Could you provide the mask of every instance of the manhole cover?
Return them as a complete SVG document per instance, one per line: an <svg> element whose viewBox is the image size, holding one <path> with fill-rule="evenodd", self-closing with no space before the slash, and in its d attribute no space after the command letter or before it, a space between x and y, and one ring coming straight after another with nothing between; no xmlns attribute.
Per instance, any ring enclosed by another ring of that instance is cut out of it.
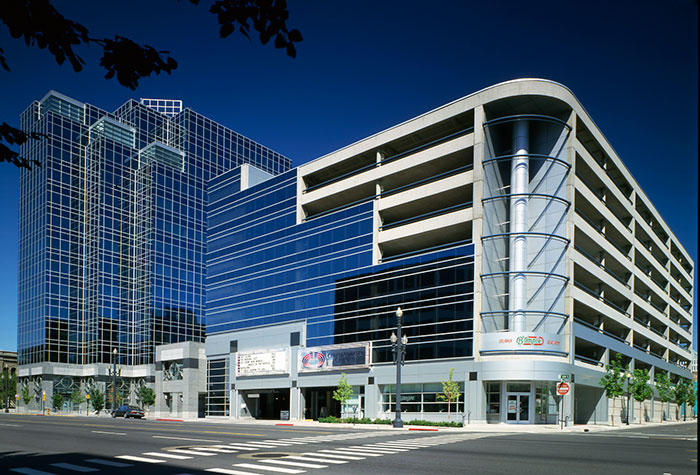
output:
<svg viewBox="0 0 700 475"><path fill-rule="evenodd" d="M256 453L247 453L238 455L239 458L262 459L271 459L282 458L293 455L293 453L287 452L260 452Z"/></svg>

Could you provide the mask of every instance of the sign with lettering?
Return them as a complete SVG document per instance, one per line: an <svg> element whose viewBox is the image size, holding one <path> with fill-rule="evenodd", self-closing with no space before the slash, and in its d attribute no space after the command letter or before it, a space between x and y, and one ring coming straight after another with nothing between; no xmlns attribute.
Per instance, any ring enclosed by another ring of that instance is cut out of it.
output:
<svg viewBox="0 0 700 475"><path fill-rule="evenodd" d="M298 361L298 372L307 372L330 371L369 367L370 357L370 347L369 343L354 343L350 344L342 344L300 349Z"/></svg>
<svg viewBox="0 0 700 475"><path fill-rule="evenodd" d="M235 373L237 377L282 374L289 374L289 349L271 349L269 350L242 352L236 352L236 364Z"/></svg>
<svg viewBox="0 0 700 475"><path fill-rule="evenodd" d="M557 384L556 389L558 394L561 395L565 395L569 393L570 387L568 383L565 382L561 382Z"/></svg>
<svg viewBox="0 0 700 475"><path fill-rule="evenodd" d="M495 333L481 333L481 353L496 353L502 351L542 352L561 353L566 353L566 335L562 334L553 334L533 332L526 333L522 332L499 332Z"/></svg>

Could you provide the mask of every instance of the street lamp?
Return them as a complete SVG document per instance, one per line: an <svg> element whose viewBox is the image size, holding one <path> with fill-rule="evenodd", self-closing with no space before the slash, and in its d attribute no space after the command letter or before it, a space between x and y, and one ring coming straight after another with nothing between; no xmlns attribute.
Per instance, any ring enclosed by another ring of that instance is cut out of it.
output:
<svg viewBox="0 0 700 475"><path fill-rule="evenodd" d="M5 413L9 413L9 369L7 365L8 364L4 364L4 369L3 373L5 380Z"/></svg>
<svg viewBox="0 0 700 475"><path fill-rule="evenodd" d="M629 425L630 411L631 392L629 387L631 374L630 372L626 372L627 394L627 398L628 398L627 402L626 415L626 425Z"/></svg>
<svg viewBox="0 0 700 475"><path fill-rule="evenodd" d="M113 367L112 374L113 378L112 405L112 409L113 411L117 408L115 407L116 403L116 379L117 375L116 370L116 365L117 349L115 348L112 353L113 353Z"/></svg>
<svg viewBox="0 0 700 475"><path fill-rule="evenodd" d="M403 427L403 423L401 419L401 367L404 365L405 361L406 346L408 342L407 336L401 334L402 320L403 313L400 307L396 309L397 325L397 329L396 334L392 332L390 339L392 346L393 360L396 365L396 414L395 418L392 422L393 428L399 428Z"/></svg>

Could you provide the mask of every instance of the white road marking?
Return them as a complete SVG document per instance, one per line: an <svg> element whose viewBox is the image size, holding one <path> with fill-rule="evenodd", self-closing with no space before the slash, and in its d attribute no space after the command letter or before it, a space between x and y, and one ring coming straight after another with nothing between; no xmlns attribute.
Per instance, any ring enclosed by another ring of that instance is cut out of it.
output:
<svg viewBox="0 0 700 475"><path fill-rule="evenodd" d="M283 442L286 444L293 444L291 445L298 444L306 444L306 442L302 441L297 441L290 439L280 439L279 442ZM262 441L262 443L268 443L266 442L275 443L279 441L274 440L264 440L266 441Z"/></svg>
<svg viewBox="0 0 700 475"><path fill-rule="evenodd" d="M149 452L141 454L143 455L157 457L164 457L166 458L182 460L191 459L192 457L180 455L171 454L167 453L155 452Z"/></svg>
<svg viewBox="0 0 700 475"><path fill-rule="evenodd" d="M25 467L22 467L18 468L14 468L9 470L15 472L20 473L26 475L54 475L54 474L30 468Z"/></svg>
<svg viewBox="0 0 700 475"><path fill-rule="evenodd" d="M273 467L261 465L244 463L240 464L236 464L232 466L252 469L270 471L274 472L283 473L293 474L304 473L304 470L291 469L279 467Z"/></svg>
<svg viewBox="0 0 700 475"><path fill-rule="evenodd" d="M162 463L166 461L164 460L154 459L150 458L140 457L127 455L123 455L121 456L116 456L116 458L135 461L137 462L154 463Z"/></svg>
<svg viewBox="0 0 700 475"><path fill-rule="evenodd" d="M235 453L238 451L234 450L229 450L220 448L212 447L191 447L192 450L208 452L226 453L228 454Z"/></svg>
<svg viewBox="0 0 700 475"><path fill-rule="evenodd" d="M229 475L260 475L260 474L249 472L235 470L219 468L211 468L209 469L205 469L205 471L209 472L226 474Z"/></svg>
<svg viewBox="0 0 700 475"><path fill-rule="evenodd" d="M375 457L379 457L385 454L372 453L367 451L363 452L356 450L338 449L334 450L324 449L318 452L329 452L334 454L351 455L357 455Z"/></svg>
<svg viewBox="0 0 700 475"><path fill-rule="evenodd" d="M312 456L318 456L336 458L347 460L364 460L365 458L366 457L357 456L328 454L322 453L306 452L308 453L304 453L301 455L307 456L305 455Z"/></svg>
<svg viewBox="0 0 700 475"><path fill-rule="evenodd" d="M201 439L191 438L174 437L168 436L151 436L154 438L166 439L177 440L189 441L206 442L219 443L222 441L220 440Z"/></svg>
<svg viewBox="0 0 700 475"><path fill-rule="evenodd" d="M390 448L377 448L373 447L370 449L369 447L363 446L351 446L347 448L349 449L370 450L375 452L388 454L408 451L408 449Z"/></svg>
<svg viewBox="0 0 700 475"><path fill-rule="evenodd" d="M183 449L168 449L169 452L182 453L182 454L191 455L211 456L218 455L215 453L211 453L203 451L199 451Z"/></svg>
<svg viewBox="0 0 700 475"><path fill-rule="evenodd" d="M21 427L21 425L16 424L2 423L0 426L15 427Z"/></svg>
<svg viewBox="0 0 700 475"><path fill-rule="evenodd" d="M95 468L76 465L68 463L52 463L51 466L53 466L64 469L69 470L81 472L90 472L99 471L99 469Z"/></svg>
<svg viewBox="0 0 700 475"><path fill-rule="evenodd" d="M232 443L226 446L234 449L245 450L250 451L259 450L259 448L252 448L250 447Z"/></svg>
<svg viewBox="0 0 700 475"><path fill-rule="evenodd" d="M94 431L93 429L92 433L104 434L113 435L117 435L124 436L128 434L119 432L99 431Z"/></svg>
<svg viewBox="0 0 700 475"><path fill-rule="evenodd" d="M241 443L237 445L240 445L253 447L262 448L273 448L279 446L285 446L289 444L264 443L256 442L247 442L245 443Z"/></svg>
<svg viewBox="0 0 700 475"><path fill-rule="evenodd" d="M312 468L316 469L321 468L327 468L328 465L315 464L277 459L262 459L257 462L262 463L268 463L289 466L295 467Z"/></svg>
<svg viewBox="0 0 700 475"><path fill-rule="evenodd" d="M284 459L290 459L302 461L315 462L329 463L334 464L342 464L349 462L345 460L333 460L326 458L322 458L298 456L288 456Z"/></svg>

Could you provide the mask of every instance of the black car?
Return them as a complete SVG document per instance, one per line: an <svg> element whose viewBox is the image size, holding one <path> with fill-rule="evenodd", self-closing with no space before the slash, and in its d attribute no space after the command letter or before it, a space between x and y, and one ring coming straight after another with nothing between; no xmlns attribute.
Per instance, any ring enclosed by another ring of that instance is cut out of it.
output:
<svg viewBox="0 0 700 475"><path fill-rule="evenodd" d="M136 406L128 405L121 405L119 408L112 411L112 417L121 417L128 418L130 417L139 418L139 419L144 417L144 413L142 409Z"/></svg>

